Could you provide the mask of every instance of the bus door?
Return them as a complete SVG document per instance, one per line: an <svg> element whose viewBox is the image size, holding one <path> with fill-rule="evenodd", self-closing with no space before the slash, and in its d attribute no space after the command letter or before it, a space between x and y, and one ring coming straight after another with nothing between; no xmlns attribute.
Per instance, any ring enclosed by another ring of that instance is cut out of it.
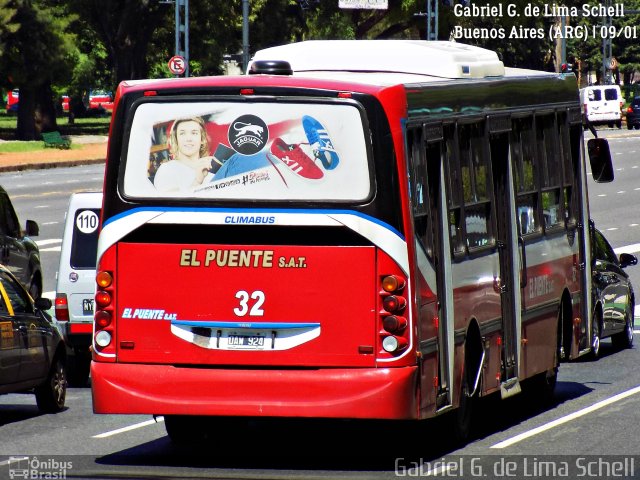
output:
<svg viewBox="0 0 640 480"><path fill-rule="evenodd" d="M520 347L521 343L522 303L521 289L523 270L527 268L524 263L524 245L517 233L515 200L512 162L510 162L509 133L511 129L511 119L507 116L490 117L488 122L490 154L495 197L496 231L496 241L499 257L499 276L496 280L496 287L500 292L502 335L502 346L501 396L505 398L520 392L519 378Z"/></svg>
<svg viewBox="0 0 640 480"><path fill-rule="evenodd" d="M582 159L584 154L584 147L580 111L576 108L569 111L567 115L558 115L559 142L564 170L564 197L568 231L573 243L577 243L578 257L574 266L578 276L581 292L592 292L592 277L590 261L592 247L589 226L589 212L587 208L587 190L586 179L584 175ZM585 323L585 334L582 339L578 354L582 353L591 347L592 320L592 299L590 294L585 294L581 306L580 316ZM566 359L573 358L578 355L572 355L572 318L564 318L563 337L560 349L560 357Z"/></svg>
<svg viewBox="0 0 640 480"><path fill-rule="evenodd" d="M426 126L412 130L408 136L412 155L412 182L414 225L416 240L417 263L423 285L419 288L421 311L421 353L427 358L435 352L436 361L435 376L435 399L436 409L441 411L452 406L452 398L454 329L453 324L453 290L451 268L451 258L448 231L445 172L443 166L444 157L443 140L443 128L441 124ZM424 385L427 390L432 385Z"/></svg>

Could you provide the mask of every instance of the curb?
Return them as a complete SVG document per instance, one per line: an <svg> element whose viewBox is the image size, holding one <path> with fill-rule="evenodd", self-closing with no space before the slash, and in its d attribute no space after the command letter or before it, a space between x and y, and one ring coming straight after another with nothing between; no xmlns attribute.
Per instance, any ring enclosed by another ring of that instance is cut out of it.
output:
<svg viewBox="0 0 640 480"><path fill-rule="evenodd" d="M16 172L28 170L71 167L85 165L104 164L106 159L88 159L86 160L66 160L50 162L38 162L18 164L0 166L0 173L11 172Z"/></svg>

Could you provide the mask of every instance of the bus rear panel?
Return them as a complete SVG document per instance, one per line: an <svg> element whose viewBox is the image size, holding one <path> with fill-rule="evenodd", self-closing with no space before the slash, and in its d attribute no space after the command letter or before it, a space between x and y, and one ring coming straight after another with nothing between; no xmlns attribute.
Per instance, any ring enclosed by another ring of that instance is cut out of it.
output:
<svg viewBox="0 0 640 480"><path fill-rule="evenodd" d="M377 103L370 97L362 103L351 98L297 97L283 95L253 98L225 95L196 95L188 87L182 96L157 90L121 92L113 128L122 128L123 145L110 145L99 252L96 327L92 368L94 409L98 413L138 413L173 415L276 416L397 419L418 418L417 369L409 303L408 255L399 212L389 214L387 194L377 194L376 185L396 178L394 158L371 146L366 105ZM177 161L172 131L181 119L202 118L210 155L217 171L198 185L165 190L155 181L162 164Z"/></svg>

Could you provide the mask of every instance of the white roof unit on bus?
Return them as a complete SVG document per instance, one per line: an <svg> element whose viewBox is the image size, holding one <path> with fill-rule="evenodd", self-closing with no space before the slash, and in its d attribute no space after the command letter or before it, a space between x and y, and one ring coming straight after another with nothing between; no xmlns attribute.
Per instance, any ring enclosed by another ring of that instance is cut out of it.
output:
<svg viewBox="0 0 640 480"><path fill-rule="evenodd" d="M494 51L455 42L443 41L401 40L311 40L258 50L252 60L283 60L289 62L293 72L322 71L381 72L407 73L447 78L480 78L504 75L504 66Z"/></svg>

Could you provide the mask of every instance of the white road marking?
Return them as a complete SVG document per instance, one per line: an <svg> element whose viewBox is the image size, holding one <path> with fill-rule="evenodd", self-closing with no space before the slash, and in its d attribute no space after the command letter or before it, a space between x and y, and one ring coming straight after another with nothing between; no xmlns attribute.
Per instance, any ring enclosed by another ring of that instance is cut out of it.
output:
<svg viewBox="0 0 640 480"><path fill-rule="evenodd" d="M0 466L9 465L13 463L18 463L25 460L29 460L29 459L28 455L24 457L11 457L7 460L0 462Z"/></svg>
<svg viewBox="0 0 640 480"><path fill-rule="evenodd" d="M57 246L56 247L42 248L38 250L41 252L60 252L61 250L61 246Z"/></svg>
<svg viewBox="0 0 640 480"><path fill-rule="evenodd" d="M36 243L38 246L39 247L56 243L61 243L62 241L61 237L56 239L53 239L37 240Z"/></svg>
<svg viewBox="0 0 640 480"><path fill-rule="evenodd" d="M141 428L158 423L164 421L164 417L156 417L156 419L146 421L131 425L107 432L102 433L94 436L91 438L105 438L122 433Z"/></svg>
<svg viewBox="0 0 640 480"><path fill-rule="evenodd" d="M621 247L614 249L615 252L618 256L622 253L636 253L640 252L640 243L635 243L637 244L633 244Z"/></svg>
<svg viewBox="0 0 640 480"><path fill-rule="evenodd" d="M491 446L491 448L500 449L508 447L526 439L576 419L600 409L636 394L640 393L640 386L628 390L601 401L570 414L515 436Z"/></svg>

